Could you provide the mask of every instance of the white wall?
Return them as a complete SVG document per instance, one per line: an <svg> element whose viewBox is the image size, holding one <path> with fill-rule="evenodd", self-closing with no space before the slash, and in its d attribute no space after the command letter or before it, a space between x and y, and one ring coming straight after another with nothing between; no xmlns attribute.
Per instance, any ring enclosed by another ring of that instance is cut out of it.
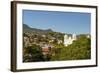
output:
<svg viewBox="0 0 100 73"><path fill-rule="evenodd" d="M12 73L10 70L10 7L11 9L10 5L10 1L12 0L0 0L0 73ZM85 72L92 73L99 73L100 71L100 64L99 67L85 68L69 69L56 70L52 70L48 71L50 70L44 71L34 71L34 73L87 73ZM91 5L100 5L97 3L100 3L100 1L98 0L99 1L95 0L26 0L29 1L33 1L48 2L63 3L72 4L76 4ZM100 45L98 49L99 55L100 56ZM27 73L33 73L33 71L29 72L24 72ZM99 30L100 32L100 25L98 25ZM98 44L100 41L99 42L100 38L98 38ZM99 58L99 65L100 63L100 57ZM100 9L99 12L97 13L100 13ZM100 33L99 36L97 37L100 37ZM99 17L100 15L100 14L98 15ZM98 20L100 19L98 16L99 19ZM22 71L21 73L23 73ZM100 24L100 21L99 22Z"/></svg>

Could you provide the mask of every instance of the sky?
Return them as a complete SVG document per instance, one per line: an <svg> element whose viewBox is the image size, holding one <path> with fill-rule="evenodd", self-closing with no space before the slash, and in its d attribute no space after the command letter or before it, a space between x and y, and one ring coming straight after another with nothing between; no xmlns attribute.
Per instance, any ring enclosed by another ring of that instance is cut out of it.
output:
<svg viewBox="0 0 100 73"><path fill-rule="evenodd" d="M27 10L23 10L23 24L27 24L29 27L41 29L45 30L48 29L52 29L53 31L65 33L74 34L89 34L90 32L91 19L91 15L90 13L70 12L66 12L50 11L43 11Z"/></svg>

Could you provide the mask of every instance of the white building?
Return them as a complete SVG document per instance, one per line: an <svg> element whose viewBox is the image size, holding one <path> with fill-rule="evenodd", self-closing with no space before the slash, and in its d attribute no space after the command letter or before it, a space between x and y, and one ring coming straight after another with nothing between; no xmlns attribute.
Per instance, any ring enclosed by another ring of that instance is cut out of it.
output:
<svg viewBox="0 0 100 73"><path fill-rule="evenodd" d="M86 35L87 38L91 38L90 37L89 33L88 35Z"/></svg>
<svg viewBox="0 0 100 73"><path fill-rule="evenodd" d="M76 34L72 34L72 36L68 36L66 33L64 36L64 45L67 46L73 43L74 40L76 40Z"/></svg>

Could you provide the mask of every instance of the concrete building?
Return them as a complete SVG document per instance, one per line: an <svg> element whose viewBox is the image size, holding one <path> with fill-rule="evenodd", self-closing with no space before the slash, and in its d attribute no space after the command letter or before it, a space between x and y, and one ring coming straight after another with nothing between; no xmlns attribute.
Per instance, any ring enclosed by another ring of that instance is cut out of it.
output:
<svg viewBox="0 0 100 73"><path fill-rule="evenodd" d="M76 34L73 34L69 36L70 35L65 34L64 37L64 45L67 46L73 43L73 41L77 39L76 36Z"/></svg>

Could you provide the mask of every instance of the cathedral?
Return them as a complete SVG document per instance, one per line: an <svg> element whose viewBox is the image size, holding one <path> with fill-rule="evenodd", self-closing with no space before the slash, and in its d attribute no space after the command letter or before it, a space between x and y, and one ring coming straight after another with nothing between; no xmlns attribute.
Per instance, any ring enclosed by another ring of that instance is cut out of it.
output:
<svg viewBox="0 0 100 73"><path fill-rule="evenodd" d="M66 34L64 36L64 45L67 46L73 43L74 40L76 40L76 34L73 34L70 36Z"/></svg>

